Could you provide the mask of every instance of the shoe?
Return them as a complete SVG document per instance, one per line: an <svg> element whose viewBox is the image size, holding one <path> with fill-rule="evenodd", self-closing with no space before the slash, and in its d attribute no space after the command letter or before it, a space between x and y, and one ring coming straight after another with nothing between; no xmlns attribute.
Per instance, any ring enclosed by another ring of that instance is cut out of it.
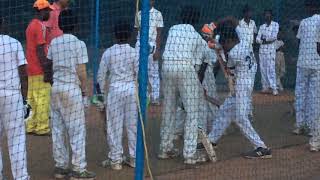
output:
<svg viewBox="0 0 320 180"><path fill-rule="evenodd" d="M260 147L256 149L255 150L250 152L245 155L245 157L251 159L260 158L265 159L272 158L271 150L267 148L264 148Z"/></svg>
<svg viewBox="0 0 320 180"><path fill-rule="evenodd" d="M275 96L278 96L279 94L278 90L273 90L272 94Z"/></svg>
<svg viewBox="0 0 320 180"><path fill-rule="evenodd" d="M136 159L132 157L125 157L124 159L124 163L130 167L133 168L137 167L136 166Z"/></svg>
<svg viewBox="0 0 320 180"><path fill-rule="evenodd" d="M67 177L68 175L69 177L70 171L69 169L65 169L57 167L55 167L54 172L54 177L57 179L63 179Z"/></svg>
<svg viewBox="0 0 320 180"><path fill-rule="evenodd" d="M206 150L204 149L198 150L198 148L196 154L197 158L197 162L202 163L206 162L210 160Z"/></svg>
<svg viewBox="0 0 320 180"><path fill-rule="evenodd" d="M195 157L189 158L185 158L184 163L184 164L189 165L194 165L201 162L205 162L203 158L204 157L199 157L199 155L198 157L199 153L196 153Z"/></svg>
<svg viewBox="0 0 320 180"><path fill-rule="evenodd" d="M93 172L91 172L87 170L86 170L82 172L72 171L71 174L70 180L94 180L96 176L97 175Z"/></svg>
<svg viewBox="0 0 320 180"><path fill-rule="evenodd" d="M319 152L320 150L320 149L312 146L310 148L310 152Z"/></svg>
<svg viewBox="0 0 320 180"><path fill-rule="evenodd" d="M112 170L122 170L122 162L121 160L117 161L114 161L108 158L109 159L107 159L101 163L101 166L105 168L111 167Z"/></svg>
<svg viewBox="0 0 320 180"><path fill-rule="evenodd" d="M268 94L269 93L269 89L262 89L261 92L263 94Z"/></svg>
<svg viewBox="0 0 320 180"><path fill-rule="evenodd" d="M179 151L177 149L173 149L173 150L165 152L161 152L158 154L158 158L161 159L171 159L179 156Z"/></svg>
<svg viewBox="0 0 320 180"><path fill-rule="evenodd" d="M201 150L206 148L204 146L203 143L198 143L197 146L197 150ZM216 143L211 143L211 144L213 148L213 149L217 149L218 148Z"/></svg>

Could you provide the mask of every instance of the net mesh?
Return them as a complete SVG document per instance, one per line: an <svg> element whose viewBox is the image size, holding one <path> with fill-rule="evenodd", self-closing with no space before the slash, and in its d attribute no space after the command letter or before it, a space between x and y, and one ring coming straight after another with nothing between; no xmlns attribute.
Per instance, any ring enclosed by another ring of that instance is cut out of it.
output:
<svg viewBox="0 0 320 180"><path fill-rule="evenodd" d="M225 0L221 1L163 0L140 1L126 0L93 1L79 0L35 1L0 0L0 109L0 132L1 136L0 163L0 180L7 178L16 180L65 178L82 179L105 179L124 180L142 177L146 179L202 179L319 179L319 154L315 152L320 150L319 134L320 128L320 56L320 3L315 0L283 0L245 1ZM145 20L149 13L149 28ZM152 8L145 9L149 3ZM243 20L247 16L249 21Z"/></svg>

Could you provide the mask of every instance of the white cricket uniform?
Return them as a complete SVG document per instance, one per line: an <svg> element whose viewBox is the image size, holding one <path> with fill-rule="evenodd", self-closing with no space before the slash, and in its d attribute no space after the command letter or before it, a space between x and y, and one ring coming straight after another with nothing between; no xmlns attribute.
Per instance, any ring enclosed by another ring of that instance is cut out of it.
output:
<svg viewBox="0 0 320 180"><path fill-rule="evenodd" d="M123 154L123 148L122 144L123 134L123 126L125 125L127 132L129 152L130 157L135 158L137 126L138 115L136 93L136 86L135 82L138 71L138 55L135 49L128 44L116 44L104 51L100 64L98 75L98 82L100 87L105 87L106 78L107 72L109 75L108 80L109 84L106 99L107 99L106 122L108 144L110 149L108 156L113 162L122 162Z"/></svg>
<svg viewBox="0 0 320 180"><path fill-rule="evenodd" d="M276 50L275 43L267 44L262 44L262 39L264 38L268 41L273 41L277 40L277 38L279 30L279 24L276 22L272 21L270 25L265 24L261 25L258 33L256 41L260 44L259 54L260 64L261 78L262 86L263 90L266 90L270 88L274 90L274 91L277 90L276 79L275 66Z"/></svg>
<svg viewBox="0 0 320 180"><path fill-rule="evenodd" d="M202 88L206 91L208 96L218 99L217 90L216 92L215 76L213 70L215 64L217 60L217 56L215 52L206 45L206 42L203 42L203 43L205 47L203 48L204 52L199 52L198 58L201 58L201 62L202 61L208 64L205 73L201 88ZM201 116L200 121L198 125L200 127L206 132L209 125L215 117L216 113L218 109L217 106L214 105L205 100L205 99L204 95L201 99L201 103L202 110L200 110ZM183 133L184 126L183 126L185 121L186 113L184 110L182 102L179 102L178 105L176 113L176 135L182 135ZM197 72L200 68L197 64L196 68ZM180 98L179 101L181 101Z"/></svg>
<svg viewBox="0 0 320 180"><path fill-rule="evenodd" d="M84 106L82 100L82 95L81 84L77 72L78 65L85 64L88 62L88 55L86 46L84 42L79 40L76 36L69 34L65 34L53 39L50 44L47 56L49 60L52 60L53 66L53 79L54 83L52 87L51 98L51 117L52 129L53 151L53 155L55 162L55 166L61 168L65 169L69 168L69 145L65 144L69 142L71 147L72 157L71 163L74 171L84 171L87 165L86 158L86 152L85 148L86 134L85 115ZM69 139L66 143L65 139L66 134Z"/></svg>
<svg viewBox="0 0 320 180"><path fill-rule="evenodd" d="M276 50L277 50L276 55L276 72L277 84L277 88L279 89L283 89L283 86L281 82L281 78L284 76L285 72L285 59L284 52L279 49L284 46L284 42L282 40L278 40L275 42Z"/></svg>
<svg viewBox="0 0 320 180"><path fill-rule="evenodd" d="M299 128L305 125L309 126L311 128L311 132L313 136L310 141L311 146L320 147L320 137L319 133L320 129L320 91L320 57L317 51L317 45L320 41L320 15L315 15L305 19L301 23L298 32L297 37L300 41L299 53L297 67L296 90L295 89L296 103L296 126Z"/></svg>
<svg viewBox="0 0 320 180"><path fill-rule="evenodd" d="M173 146L173 141L175 130L176 107L178 96L180 97L186 113L186 117L184 125L184 147L183 152L184 158L193 158L196 151L198 132L198 123L201 116L201 99L203 95L203 91L194 66L203 64L198 56L199 52L203 52L203 47L207 46L204 42L200 34L196 31L192 25L186 24L179 24L171 27L169 31L164 53L163 58L164 62L162 67L163 79L163 91L164 95L161 130L160 129L161 135L160 151L165 152L172 150Z"/></svg>
<svg viewBox="0 0 320 180"><path fill-rule="evenodd" d="M231 64L235 66L235 95L228 97L220 108L213 125L211 132L209 136L210 141L216 143L220 138L223 134L226 129L231 123L232 121L236 123L239 127L241 131L249 140L256 147L266 147L264 143L256 132L252 126L248 117L248 105L250 97L252 94L254 83L254 79L252 74L255 74L257 69L256 61L254 57L253 52L249 49L250 45L246 42L242 41L233 48L228 54L229 59L227 64Z"/></svg>
<svg viewBox="0 0 320 180"><path fill-rule="evenodd" d="M158 101L160 97L160 85L159 66L159 62L157 59L156 62L153 58L153 55L157 47L156 46L157 32L157 28L164 28L163 17L160 11L159 11L153 7L150 9L149 28L149 43L151 50L150 49L151 52L149 56L149 61L148 70L149 78L149 82L151 86L151 100L154 101ZM141 11L139 11L135 24L135 28L139 28L138 37L137 35L136 49L138 53L140 49L140 38L141 18Z"/></svg>
<svg viewBox="0 0 320 180"><path fill-rule="evenodd" d="M18 67L27 64L23 49L19 41L6 35L0 35L0 106L1 110L0 117L0 138L2 138L4 134L7 136L7 140L9 151L11 166L12 173L14 180L28 180L29 176L27 170L26 147L25 125L24 122L24 112L23 99L21 93L20 79L19 74ZM0 163L0 179L2 179L2 171L3 169L2 158L1 156ZM1 146L0 147L0 154L2 155Z"/></svg>
<svg viewBox="0 0 320 180"><path fill-rule="evenodd" d="M239 21L239 24L237 28L237 33L240 41L244 41L250 44L251 45L250 49L253 53L254 52L253 49L254 39L254 35L258 33L257 27L255 22L254 20L250 20L249 24L243 19ZM252 96L249 101L251 105L249 108L249 114L253 115L253 109ZM255 79L255 74L253 74L254 76L253 78Z"/></svg>

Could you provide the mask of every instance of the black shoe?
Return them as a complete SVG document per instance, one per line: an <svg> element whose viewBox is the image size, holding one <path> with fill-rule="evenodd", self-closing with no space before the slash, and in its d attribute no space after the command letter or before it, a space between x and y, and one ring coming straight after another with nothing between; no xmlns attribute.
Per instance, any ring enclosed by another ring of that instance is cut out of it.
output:
<svg viewBox="0 0 320 180"><path fill-rule="evenodd" d="M198 143L197 146L197 150L202 150L206 148L204 146L203 143ZM217 149L217 144L215 143L211 143L213 148L213 149Z"/></svg>
<svg viewBox="0 0 320 180"><path fill-rule="evenodd" d="M265 159L272 158L271 149L259 147L260 148L255 149L255 150L250 152L246 154L245 155L246 158L253 159L260 158Z"/></svg>
<svg viewBox="0 0 320 180"><path fill-rule="evenodd" d="M96 176L96 174L92 172L86 170L82 172L72 171L71 174L70 180L94 180Z"/></svg>
<svg viewBox="0 0 320 180"><path fill-rule="evenodd" d="M66 169L55 167L54 172L54 177L57 179L63 179L67 177L68 175L69 177L70 171L69 169Z"/></svg>

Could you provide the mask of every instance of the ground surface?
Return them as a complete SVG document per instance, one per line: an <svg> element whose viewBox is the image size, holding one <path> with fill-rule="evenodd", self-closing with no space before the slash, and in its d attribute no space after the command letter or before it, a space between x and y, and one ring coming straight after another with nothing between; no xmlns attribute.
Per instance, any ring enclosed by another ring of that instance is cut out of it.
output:
<svg viewBox="0 0 320 180"><path fill-rule="evenodd" d="M242 136L237 128L233 127L228 130L228 134L219 141L219 147L217 152L219 160L217 163L207 163L196 166L184 166L182 158L166 161L160 161L156 159L156 154L159 144L159 130L160 120L159 107L152 107L149 111L149 118L147 130L148 142L151 159L150 160L153 172L157 180L197 180L209 180L213 179L222 180L236 179L243 180L262 180L266 179L275 180L316 180L320 179L320 153L309 153L307 145L307 137L295 136L290 133L293 128L294 120L292 104L293 102L292 94L285 93L278 97L256 94L254 100L255 107L254 114L255 116L254 125L258 132L265 141L273 150L273 158L269 160L248 160L241 157L241 153L248 151L252 148L246 139ZM123 171L117 172L102 168L99 165L101 161L105 159L107 150L104 128L103 114L96 111L95 108L91 108L87 116L87 156L89 169L97 173L97 180L129 180L133 179L133 169L125 167ZM42 137L28 136L28 167L33 180L51 180L54 163L52 159L51 141L51 137ZM5 174L10 177L10 170L8 164L8 158L6 148L4 144L4 158Z"/></svg>

